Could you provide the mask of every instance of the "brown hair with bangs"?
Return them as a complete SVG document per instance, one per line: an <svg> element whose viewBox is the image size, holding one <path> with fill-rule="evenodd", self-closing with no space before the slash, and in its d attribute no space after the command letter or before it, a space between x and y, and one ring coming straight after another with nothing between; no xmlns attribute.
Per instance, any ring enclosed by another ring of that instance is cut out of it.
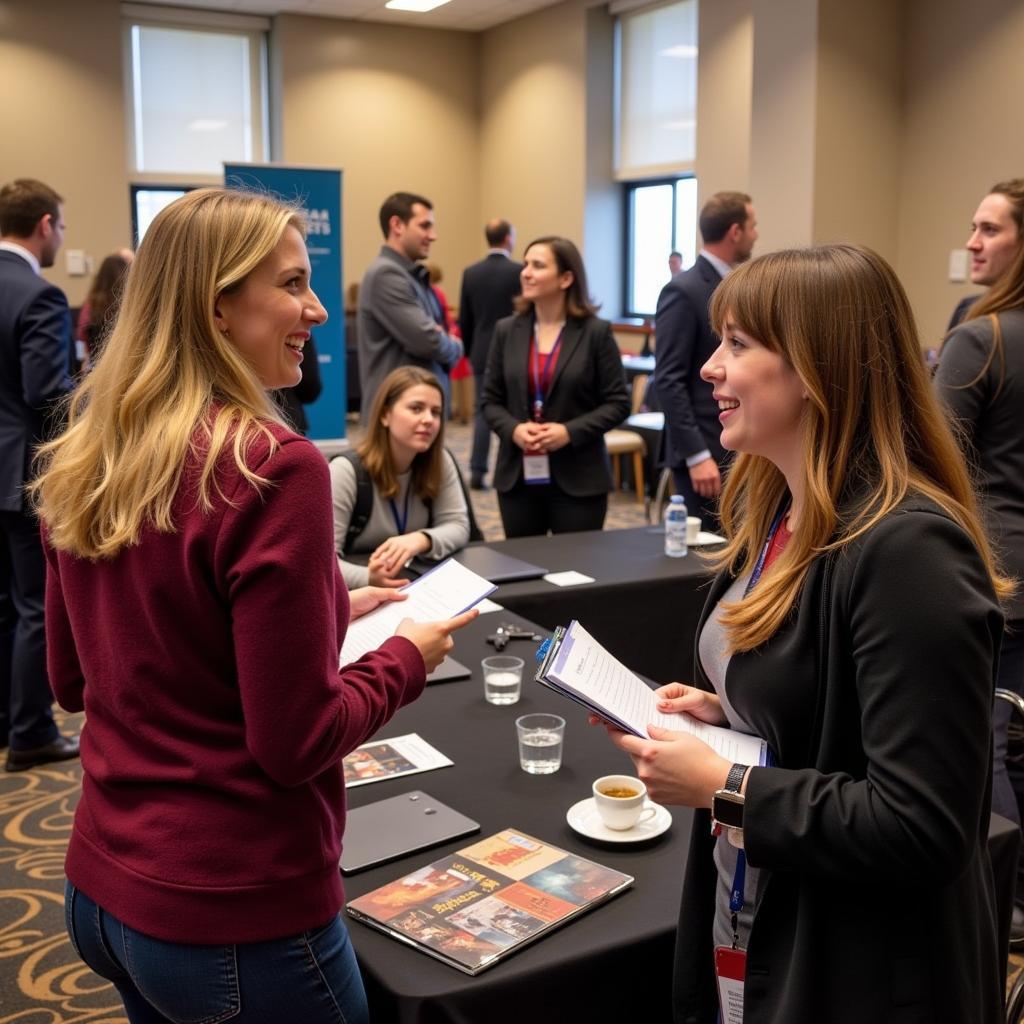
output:
<svg viewBox="0 0 1024 1024"><path fill-rule="evenodd" d="M392 456L389 430L382 422L385 416L406 391L417 385L425 385L437 390L441 398L442 412L439 432L430 448L413 458L410 488L422 500L433 500L440 491L443 470L445 403L443 390L437 376L417 366L403 366L392 371L382 382L375 397L370 414L367 434L357 447L357 452L381 497L388 500L398 494L397 475Z"/></svg>
<svg viewBox="0 0 1024 1024"><path fill-rule="evenodd" d="M978 512L966 465L929 382L907 296L890 266L872 250L843 244L770 253L736 269L714 292L710 320L721 334L727 320L781 356L794 368L807 393L802 424L806 496L799 527L783 553L748 596L724 606L722 622L733 650L751 650L771 638L789 614L813 561L827 551L839 549L872 528L911 492L934 500L967 533L984 560L996 592L1005 599L1013 585L999 573ZM739 453L722 491L720 514L728 544L712 563L739 576L752 571L773 518L788 492L786 480L775 464L760 456Z"/></svg>

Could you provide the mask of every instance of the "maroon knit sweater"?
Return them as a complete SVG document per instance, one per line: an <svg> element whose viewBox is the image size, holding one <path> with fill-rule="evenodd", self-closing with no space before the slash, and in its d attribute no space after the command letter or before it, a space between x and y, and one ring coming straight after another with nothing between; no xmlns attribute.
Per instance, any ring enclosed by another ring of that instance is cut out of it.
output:
<svg viewBox="0 0 1024 1024"><path fill-rule="evenodd" d="M311 442L275 426L279 447L271 456L265 439L253 444L247 465L271 484L259 492L238 473L229 450L218 468L224 499L207 515L197 509L194 465L188 468L175 504L175 533L144 532L141 542L110 560L91 562L46 548L48 563L46 606L48 665L55 696L64 709L87 712L81 747L84 781L66 864L67 877L87 895L129 926L163 940L193 943L235 943L285 936L326 922L343 904L339 863L346 797L340 759L422 692L425 682L424 661L411 641L397 637L340 672L337 665L350 607L334 554L328 466Z"/></svg>

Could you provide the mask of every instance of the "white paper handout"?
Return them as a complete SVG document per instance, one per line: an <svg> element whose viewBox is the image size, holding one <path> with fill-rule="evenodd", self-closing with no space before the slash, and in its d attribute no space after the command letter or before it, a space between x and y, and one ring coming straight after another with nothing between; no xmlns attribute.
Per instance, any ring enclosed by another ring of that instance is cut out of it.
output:
<svg viewBox="0 0 1024 1024"><path fill-rule="evenodd" d="M655 693L646 683L617 660L574 620L567 630L541 681L575 699L635 735L646 737L648 724L679 732L688 732L701 739L728 760L749 765L764 765L768 746L763 739L725 728L709 725L685 714L664 714L658 710Z"/></svg>
<svg viewBox="0 0 1024 1024"><path fill-rule="evenodd" d="M495 585L469 570L450 557L402 589L408 599L400 602L388 602L350 624L341 650L340 666L349 664L377 647L394 634L395 630L402 619L409 618L417 622L427 622L448 619L472 607L497 589Z"/></svg>
<svg viewBox="0 0 1024 1024"><path fill-rule="evenodd" d="M363 744L344 758L343 763L346 787L355 787L384 779L418 773L452 765L452 761L416 733L374 741Z"/></svg>

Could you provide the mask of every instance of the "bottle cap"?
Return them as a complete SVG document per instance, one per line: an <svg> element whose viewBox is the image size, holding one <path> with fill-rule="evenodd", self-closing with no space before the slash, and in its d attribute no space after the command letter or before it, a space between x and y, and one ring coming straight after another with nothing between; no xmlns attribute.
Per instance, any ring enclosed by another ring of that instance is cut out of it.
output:
<svg viewBox="0 0 1024 1024"><path fill-rule="evenodd" d="M684 500L683 496L679 495L671 495L670 502L674 504L683 504Z"/></svg>

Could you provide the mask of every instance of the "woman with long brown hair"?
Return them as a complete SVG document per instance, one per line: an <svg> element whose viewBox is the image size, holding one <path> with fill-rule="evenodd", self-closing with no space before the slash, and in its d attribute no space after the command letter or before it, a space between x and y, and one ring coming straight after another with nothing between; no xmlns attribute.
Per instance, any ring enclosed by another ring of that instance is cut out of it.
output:
<svg viewBox="0 0 1024 1024"><path fill-rule="evenodd" d="M415 556L437 561L464 547L470 537L470 521L466 497L454 458L444 447L444 394L437 376L419 366L398 367L383 380L372 404L366 434L354 452L334 459L331 464L335 548L348 587L401 585L400 571ZM345 558L350 553L370 555L365 567ZM364 498L365 510L359 510L360 488L372 492Z"/></svg>
<svg viewBox="0 0 1024 1024"><path fill-rule="evenodd" d="M719 402L723 446L738 453L722 495L722 527L729 541L714 561L718 569L698 630L696 686L671 683L659 690L661 710L763 737L772 755L764 765L734 764L688 733L651 728L648 739L612 732L614 743L631 755L654 800L696 808L677 943L674 1003L677 1021L714 1023L720 993L723 1019L767 1024L998 1020L1002 1003L991 872L988 853L992 687L1003 621L998 601L1012 589L995 565L962 456L930 387L907 297L890 267L871 251L849 245L772 253L735 270L714 293L710 318L723 341L702 369Z"/></svg>

